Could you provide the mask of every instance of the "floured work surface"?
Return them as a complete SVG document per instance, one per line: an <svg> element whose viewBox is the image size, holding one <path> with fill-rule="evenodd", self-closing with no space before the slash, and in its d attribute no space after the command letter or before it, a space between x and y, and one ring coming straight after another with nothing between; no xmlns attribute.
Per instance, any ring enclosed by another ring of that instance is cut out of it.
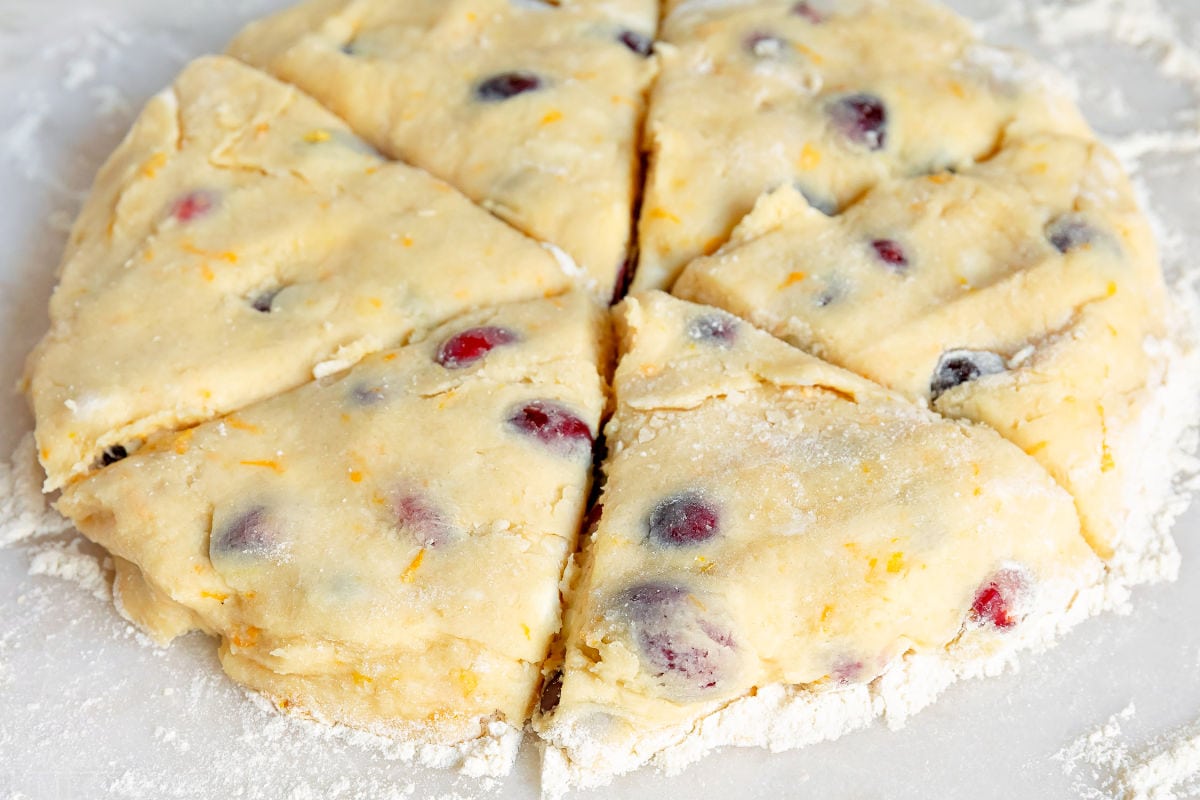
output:
<svg viewBox="0 0 1200 800"><path fill-rule="evenodd" d="M173 735L169 729L163 732L160 737L169 747L171 742L178 742L179 738L177 734ZM45 569L51 569L51 564L54 563L54 559L48 558L42 558L38 563L42 564ZM813 769L813 776L814 786L816 781L820 780L822 776L818 770ZM653 778L649 776L639 776L639 780L647 781L653 784ZM1154 145L1154 142L1144 138L1134 143L1139 145L1148 141L1150 145ZM1086 20L1074 19L1071 24L1078 25L1086 23ZM982 687L974 687L971 691L978 691L987 692L988 690ZM58 560L63 564L67 563L71 560L65 557ZM1042 658L1051 659L1055 658L1055 653ZM854 737L850 742L856 739L861 741L867 737ZM66 566L61 566L59 571L69 571ZM745 756L728 756L725 758L745 758ZM1178 653L1172 655L1173 660L1179 658ZM829 768L827 764L822 767L821 772ZM196 746L193 741L188 747L194 747ZM1035 659L1036 663L1041 663L1042 659ZM852 758L848 761L838 763L852 763ZM1089 635L1085 632L1080 634L1080 636L1084 636ZM914 724L919 725L924 724L920 721ZM934 711L933 714L942 714L938 711ZM852 751L858 748L851 747L850 750ZM706 767L701 767L697 769L703 770ZM81 80L77 77L72 80ZM792 757L789 756L784 759L789 759ZM1170 240L1167 241L1168 245L1170 245ZM1145 120L1145 116L1143 115L1142 119ZM1061 31L1058 31L1059 35L1061 35ZM1125 672L1129 672L1128 668ZM1137 673L1129 673L1133 675ZM1144 710L1142 714L1146 714ZM76 67L77 71L80 68ZM1175 144L1178 148L1178 143Z"/></svg>

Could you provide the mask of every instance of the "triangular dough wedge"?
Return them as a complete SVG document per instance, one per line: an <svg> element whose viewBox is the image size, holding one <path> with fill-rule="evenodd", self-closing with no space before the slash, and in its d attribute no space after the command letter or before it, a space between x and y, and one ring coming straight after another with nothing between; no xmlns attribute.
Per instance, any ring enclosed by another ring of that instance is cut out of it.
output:
<svg viewBox="0 0 1200 800"><path fill-rule="evenodd" d="M652 293L629 298L618 312L622 353L615 379L616 411L606 430L609 454L599 516L568 599L563 639L551 661L536 728L546 741L545 782L552 792L571 784L594 784L650 761L675 769L714 747L731 744L788 748L837 735L882 713L902 716L952 679L1066 627L1075 595L1101 575L1100 563L1081 537L1071 498L1029 457L985 427L945 420L880 387L801 352L716 309ZM920 663L927 683L899 698L886 696Z"/></svg>
<svg viewBox="0 0 1200 800"><path fill-rule="evenodd" d="M667 289L685 263L718 248L763 192L785 185L793 186L826 213L836 213L881 179L965 167L990 155L1014 118L1039 129L1075 131L1086 127L1065 93L1056 91L1036 66L1017 54L977 43L966 22L941 6L921 0L768 0L750 3L671 2L662 29L662 71L653 89L647 128L649 168L639 226L640 254L633 290Z"/></svg>
<svg viewBox="0 0 1200 800"><path fill-rule="evenodd" d="M312 0L248 26L231 45L229 52L304 89L349 122L354 129L385 152L431 171L528 234L556 245L579 264L598 296L611 297L629 255L644 96L656 66L649 54L659 15L654 0L404 0Z"/></svg>
<svg viewBox="0 0 1200 800"><path fill-rule="evenodd" d="M202 58L185 69L172 88L154 98L102 170L72 234L50 309L52 328L28 362L27 387L36 417L38 444L49 490L135 449L140 440L157 431L208 419L350 364L364 356L479 305L560 294L573 284L552 255L421 170L384 161L333 116L301 93L229 58Z"/></svg>
<svg viewBox="0 0 1200 800"><path fill-rule="evenodd" d="M1166 350L1153 344L1165 335L1164 287L1151 232L1113 155L1092 139L1047 135L1010 140L992 160L960 174L943 173L882 184L838 218L825 218L788 187L765 197L719 253L689 265L674 289L681 297L720 306L819 356L932 404L938 411L987 423L1041 461L1077 501L1089 542L1105 558L1143 546L1137 532L1121 533L1144 512L1140 501L1142 465L1162 456L1148 438L1158 421L1155 391L1164 379Z"/></svg>
<svg viewBox="0 0 1200 800"><path fill-rule="evenodd" d="M56 507L117 558L116 598L124 613L162 641L195 627L221 638L220 661L232 677L267 695L281 707L403 738L417 745L423 761L444 765L462 760L471 772L507 772L540 679L540 666L560 618L559 581L577 537L591 475L591 443L605 403L601 373L609 345L607 314L581 295L494 308L459 318L419 344L370 356L348 371L148 445L142 451L66 489Z"/></svg>

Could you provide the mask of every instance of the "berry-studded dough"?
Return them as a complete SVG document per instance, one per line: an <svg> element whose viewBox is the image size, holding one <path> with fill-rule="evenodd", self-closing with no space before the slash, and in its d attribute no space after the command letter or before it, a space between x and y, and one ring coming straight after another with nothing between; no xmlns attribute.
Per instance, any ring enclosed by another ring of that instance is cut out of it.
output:
<svg viewBox="0 0 1200 800"><path fill-rule="evenodd" d="M118 559L117 597L126 614L162 641L195 627L221 637L221 663L233 677L290 708L429 744L431 761L480 752L505 772L529 712L550 638L559 628L559 584L564 564L574 548L590 482L592 444L605 402L601 366L609 346L607 315L580 294L496 308L457 318L419 344L374 354L349 370L203 425L152 441L138 453L66 489L57 507Z"/></svg>
<svg viewBox="0 0 1200 800"><path fill-rule="evenodd" d="M476 306L563 293L573 285L552 254L481 210L451 188L417 169L386 162L329 113L301 93L229 58L214 57L190 64L172 88L153 99L102 171L72 234L50 310L53 327L28 362L27 381L48 488L54 488L133 451L150 433L212 418L335 370Z"/></svg>
<svg viewBox="0 0 1200 800"><path fill-rule="evenodd" d="M661 73L653 89L647 127L649 167L639 226L640 258L633 289L668 288L686 262L717 249L764 191L791 185L825 214L839 213L880 180L963 168L990 155L1014 120L1048 130L1084 130L1076 109L1035 76L1035 70L1012 54L978 44L961 18L924 0L759 0L755 2L684 2L670 2L662 28Z"/></svg>
<svg viewBox="0 0 1200 800"><path fill-rule="evenodd" d="M1160 457L1145 452L1146 415L1165 368L1146 344L1165 336L1164 289L1152 236L1114 157L1095 140L1059 135L1035 135L1007 140L993 159L957 174L944 172L880 184L841 216L826 218L788 186L765 197L719 253L688 265L674 290L679 296L722 307L825 359L930 403L938 412L985 422L1042 462L1076 500L1090 544L1105 558L1139 543L1121 541L1143 459Z"/></svg>
<svg viewBox="0 0 1200 800"><path fill-rule="evenodd" d="M549 663L537 729L548 741L549 774L585 783L634 768L694 732L705 717L780 683L816 694L849 691L895 668L907 654L1001 652L1023 627L1063 614L1079 589L1096 579L1100 564L1082 538L1072 500L1032 459L985 427L945 420L861 378L805 354L718 310L653 293L631 297L618 311L621 356L615 379L616 411L608 425L604 488L568 604L562 645ZM737 733L740 739L706 741L707 746L733 743L789 746L771 737L779 708L767 709Z"/></svg>
<svg viewBox="0 0 1200 800"><path fill-rule="evenodd" d="M384 152L430 170L521 230L559 247L576 261L597 295L609 299L622 278L631 246L631 217L638 175L638 141L647 88L655 70L650 48L658 22L657 3L650 0L313 0L249 26L233 43L229 52L301 87L337 113Z"/></svg>

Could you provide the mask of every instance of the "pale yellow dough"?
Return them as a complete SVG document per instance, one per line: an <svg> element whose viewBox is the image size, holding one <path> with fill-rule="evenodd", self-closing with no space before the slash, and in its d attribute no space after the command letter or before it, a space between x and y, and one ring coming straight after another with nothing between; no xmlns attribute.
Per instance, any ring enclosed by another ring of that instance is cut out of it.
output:
<svg viewBox="0 0 1200 800"><path fill-rule="evenodd" d="M486 723L500 721L519 731L528 715L550 638L559 629L559 580L575 543L590 480L591 445L605 402L601 366L609 348L607 315L582 294L494 308L456 319L419 344L370 356L346 373L314 383L193 429L157 439L137 453L66 489L57 506L88 536L118 557L118 598L125 612L162 641L193 627L221 637L221 663L231 675L281 704L329 719L448 746L487 736ZM479 326L505 329L514 337L473 362L448 368L436 359L444 341ZM509 421L531 403L552 404L577 418L583 437L538 439Z"/></svg>
<svg viewBox="0 0 1200 800"><path fill-rule="evenodd" d="M657 26L658 7L654 0L404 0L312 0L247 27L232 44L229 52L304 89L348 121L361 134L389 154L429 170L530 235L558 246L579 264L598 297L611 298L630 252L633 202L638 180L638 141L646 91L655 71L655 61L622 41L622 37L648 51ZM515 71L536 77L541 86L512 96L480 98L484 82Z"/></svg>
<svg viewBox="0 0 1200 800"><path fill-rule="evenodd" d="M226 57L203 58L185 69L172 88L152 100L100 173L70 239L50 309L52 329L28 360L27 382L48 489L57 488L97 466L103 450L120 447L130 451L155 431L193 424L311 380L314 373L339 368L475 306L562 293L573 285L552 254L481 210L445 184L410 166L385 162L333 116L301 93Z"/></svg>
<svg viewBox="0 0 1200 800"><path fill-rule="evenodd" d="M1164 367L1147 351L1147 343L1165 335L1164 289L1151 232L1114 157L1093 139L1059 135L1007 138L994 158L957 174L946 172L880 184L838 218L826 218L789 187L764 197L718 254L692 262L673 289L678 296L720 306L821 357L929 403L941 413L987 423L1042 462L1076 500L1088 541L1106 559L1122 548L1121 534L1133 503L1127 493L1141 470L1143 414L1152 403ZM958 351L974 351L993 364L975 379L937 388L939 365ZM907 263L887 263L874 248L884 241Z"/></svg>
<svg viewBox="0 0 1200 800"><path fill-rule="evenodd" d="M615 379L616 412L605 430L609 450L599 522L584 544L583 564L569 598L561 649L548 670L561 670L560 690L534 725L565 759L593 772L621 772L636 766L703 718L740 697L774 684L803 685L813 692L835 692L876 679L905 654L939 653L963 637L974 637L980 650L1003 648L1007 638L1037 617L1063 614L1077 591L1095 579L1100 565L1083 540L1070 498L1032 459L985 427L944 420L863 379L815 359L722 312L652 293L627 299L617 313L621 355ZM693 498L720 519L707 537L678 545L656 539L655 517L679 497ZM1021 588L1006 596L1007 625L979 612L986 587L1016 576Z"/></svg>
<svg viewBox="0 0 1200 800"><path fill-rule="evenodd" d="M639 228L640 257L633 290L668 288L686 262L717 249L764 191L793 185L828 214L844 208L875 183L891 178L964 167L990 154L1013 121L1047 130L1082 130L1086 127L1071 103L1036 79L1036 71L1016 55L977 43L963 19L925 0L844 0L840 2L763 0L756 2L670 2L661 35L662 71L653 89L646 131L650 159ZM876 97L886 117L878 129L856 140L835 124L836 108L849 97Z"/></svg>

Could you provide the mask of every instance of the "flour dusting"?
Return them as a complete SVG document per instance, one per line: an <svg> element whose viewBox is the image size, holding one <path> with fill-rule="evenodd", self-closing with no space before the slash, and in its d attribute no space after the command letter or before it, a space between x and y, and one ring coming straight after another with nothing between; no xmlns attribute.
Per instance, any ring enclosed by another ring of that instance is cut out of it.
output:
<svg viewBox="0 0 1200 800"><path fill-rule="evenodd" d="M1154 741L1149 745L1135 750L1124 730L1136 714L1135 704L1131 704L1076 740L1053 757L1062 762L1065 774L1075 779L1074 789L1080 800L1182 800L1200 795L1200 719Z"/></svg>

